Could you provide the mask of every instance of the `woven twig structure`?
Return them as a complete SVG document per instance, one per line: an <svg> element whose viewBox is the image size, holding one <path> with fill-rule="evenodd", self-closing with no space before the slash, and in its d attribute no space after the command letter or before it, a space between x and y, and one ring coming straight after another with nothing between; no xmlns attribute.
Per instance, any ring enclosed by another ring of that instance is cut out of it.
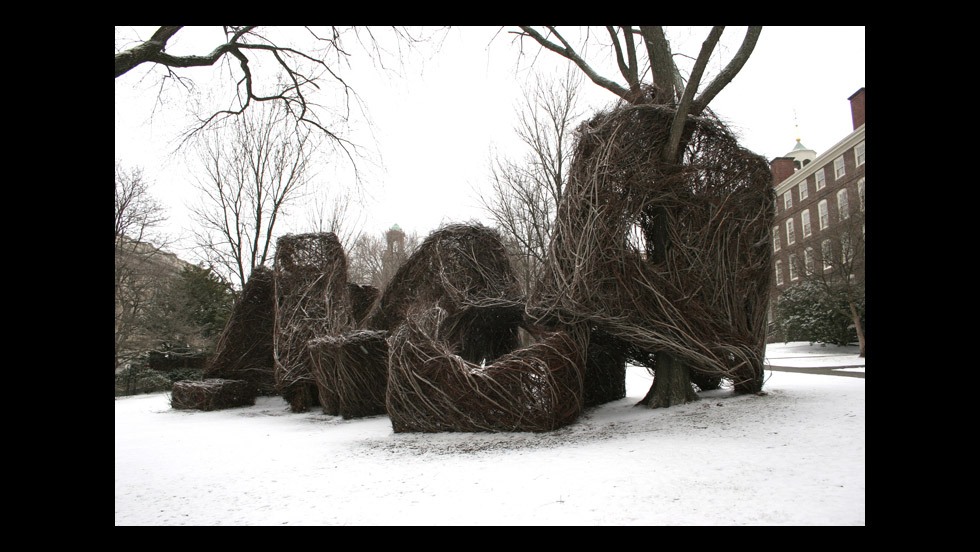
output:
<svg viewBox="0 0 980 552"><path fill-rule="evenodd" d="M466 325L478 325L481 318L492 324L490 318L499 313L523 304L524 299L498 232L478 224L450 224L433 231L396 272L373 307L367 323L367 328L392 332L406 319L409 310L423 310L433 307L440 307L445 311L453 324L459 325L461 332ZM474 354L508 349L514 342L497 347L485 346L473 348ZM506 322L514 322L513 318L508 315ZM460 312L469 308L470 314ZM477 363L484 359L473 358Z"/></svg>
<svg viewBox="0 0 980 552"><path fill-rule="evenodd" d="M347 261L343 248L335 234L327 232L283 236L277 242L274 267L276 292L274 342L276 388L294 412L302 412L321 403L320 390L312 373L312 359L307 346L308 342L318 337L338 335L353 328L352 308L347 279ZM324 390L326 402L331 403L332 390Z"/></svg>
<svg viewBox="0 0 980 552"><path fill-rule="evenodd" d="M388 371L388 348L386 340L387 331L356 330L338 336L326 336L313 339L308 344L312 362L312 371L318 387L321 406L325 413L351 418L385 414Z"/></svg>
<svg viewBox="0 0 980 552"><path fill-rule="evenodd" d="M482 431L547 431L569 423L579 415L583 407L583 383L588 335L583 330L541 334L538 341L521 348L520 329L525 326L524 300L498 232L478 224L452 224L433 232L395 274L373 309L368 323L377 331L389 331L387 410L395 432Z"/></svg>
<svg viewBox="0 0 980 552"><path fill-rule="evenodd" d="M214 354L204 371L204 378L240 380L248 381L260 395L276 395L274 372L274 358L273 335L275 320L274 306L275 302L274 273L269 267L259 266L254 269L248 279L225 327L217 340Z"/></svg>
<svg viewBox="0 0 980 552"><path fill-rule="evenodd" d="M193 409L205 411L220 410L234 407L254 405L256 396L255 389L251 382L240 380L232 380L217 378L210 378L202 381L182 380L174 383L171 396L171 406L175 409Z"/></svg>
<svg viewBox="0 0 980 552"><path fill-rule="evenodd" d="M389 372L387 410L395 432L432 432L455 431L485 432L524 431L538 432L554 430L574 421L582 411L586 332L555 332L541 336L540 341L497 358L493 363L484 365L470 362L455 354L446 340L440 338L438 330L447 316L443 309L436 307L417 316L409 316L390 338Z"/></svg>
<svg viewBox="0 0 980 552"><path fill-rule="evenodd" d="M628 345L631 359L655 369L654 352L666 352L685 362L695 374L732 380L737 391L749 392L761 390L769 287L771 282L771 230L774 217L774 194L767 160L744 149L722 123L712 116L688 118L685 134L686 144L681 163L665 163L660 157L675 110L655 105L626 105L598 115L581 126L566 191L559 208L545 276L529 308L535 320L546 323L576 324L586 322Z"/></svg>

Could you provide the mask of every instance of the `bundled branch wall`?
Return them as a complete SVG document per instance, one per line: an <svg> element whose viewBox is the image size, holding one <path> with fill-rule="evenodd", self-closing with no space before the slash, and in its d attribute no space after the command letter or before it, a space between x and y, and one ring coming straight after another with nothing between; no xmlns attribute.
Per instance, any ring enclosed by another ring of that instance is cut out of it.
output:
<svg viewBox="0 0 980 552"><path fill-rule="evenodd" d="M204 377L248 381L260 395L276 395L274 371L274 354L273 337L275 322L275 301L274 274L271 268L260 266L254 269L244 287L228 321L217 341L215 352L204 372Z"/></svg>
<svg viewBox="0 0 980 552"><path fill-rule="evenodd" d="M559 209L544 278L529 308L538 322L586 323L629 345L630 358L655 370L654 353L666 351L706 378L730 378L738 391L757 391L762 385L766 314L771 277L771 230L774 217L774 194L767 160L740 147L728 129L713 116L687 118L683 159L678 163L660 159L675 110L658 105L625 105L598 115L581 126L566 191Z"/></svg>
<svg viewBox="0 0 980 552"><path fill-rule="evenodd" d="M308 344L313 364L313 374L320 392L321 405L325 413L341 415L344 419L385 414L388 371L388 348L386 340L387 331L355 330L338 336L326 336L313 339Z"/></svg>
<svg viewBox="0 0 980 552"><path fill-rule="evenodd" d="M255 388L251 383L243 380L232 380L216 378L210 378L202 381L182 380L174 383L171 396L171 407L175 409L193 409L205 411L220 410L234 407L254 405L256 396Z"/></svg>
<svg viewBox="0 0 980 552"><path fill-rule="evenodd" d="M543 336L540 341L502 356L491 364L482 365L470 362L455 354L438 334L438 328L445 316L445 311L437 307L422 316L410 317L396 331L390 340L389 376L387 410L395 432L432 432L455 431L486 432L525 431L537 432L554 430L574 421L581 414L587 332L556 332Z"/></svg>

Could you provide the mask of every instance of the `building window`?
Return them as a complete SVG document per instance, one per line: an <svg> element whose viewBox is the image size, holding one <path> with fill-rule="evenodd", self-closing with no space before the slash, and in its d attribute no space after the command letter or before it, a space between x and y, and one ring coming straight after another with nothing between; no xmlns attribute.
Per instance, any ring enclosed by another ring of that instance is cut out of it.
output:
<svg viewBox="0 0 980 552"><path fill-rule="evenodd" d="M826 271L831 269L832 265L832 244L831 240L827 239L821 243L822 257L823 270Z"/></svg>
<svg viewBox="0 0 980 552"><path fill-rule="evenodd" d="M803 238L808 238L812 233L810 217L810 213L809 209L804 209L801 214L802 230Z"/></svg>
<svg viewBox="0 0 980 552"><path fill-rule="evenodd" d="M777 285L783 285L783 278L781 269L782 267L782 261L777 260L775 264L775 277Z"/></svg>
<svg viewBox="0 0 980 552"><path fill-rule="evenodd" d="M826 186L825 170L822 166L815 174L815 189L818 191L822 189Z"/></svg>
<svg viewBox="0 0 980 552"><path fill-rule="evenodd" d="M858 181L857 188L858 186L859 202L860 210L863 212L865 209L865 178L863 177Z"/></svg>
<svg viewBox="0 0 980 552"><path fill-rule="evenodd" d="M847 190L846 188L837 191L837 199L839 214L839 220L843 220L849 218L849 208Z"/></svg>
<svg viewBox="0 0 980 552"><path fill-rule="evenodd" d="M791 191L787 191L784 195L784 209L787 210L791 209L792 205L792 193Z"/></svg>
<svg viewBox="0 0 980 552"><path fill-rule="evenodd" d="M786 221L787 244L791 245L795 244L795 236L794 221L792 218L787 220Z"/></svg>
<svg viewBox="0 0 980 552"><path fill-rule="evenodd" d="M791 281L796 281L798 278L798 276L796 268L797 258L795 254L791 254L789 257L789 273Z"/></svg>
<svg viewBox="0 0 980 552"><path fill-rule="evenodd" d="M828 207L827 200L821 200L818 204L818 212L820 228L822 230L826 229L829 225L829 220Z"/></svg>
<svg viewBox="0 0 980 552"><path fill-rule="evenodd" d="M856 166L862 166L865 162L865 141L862 141L854 147L855 158L855 162Z"/></svg>
<svg viewBox="0 0 980 552"><path fill-rule="evenodd" d="M834 160L834 165L835 179L841 179L845 174L845 166L843 154Z"/></svg>
<svg viewBox="0 0 980 552"><path fill-rule="evenodd" d="M779 251L781 247L780 235L778 226L773 226L773 243L774 251Z"/></svg>
<svg viewBox="0 0 980 552"><path fill-rule="evenodd" d="M805 178L799 185L799 198L801 202L806 199L807 199L808 195L808 184Z"/></svg>
<svg viewBox="0 0 980 552"><path fill-rule="evenodd" d="M804 252L804 263L805 273L808 275L812 274L814 270L814 254L813 249L808 247Z"/></svg>

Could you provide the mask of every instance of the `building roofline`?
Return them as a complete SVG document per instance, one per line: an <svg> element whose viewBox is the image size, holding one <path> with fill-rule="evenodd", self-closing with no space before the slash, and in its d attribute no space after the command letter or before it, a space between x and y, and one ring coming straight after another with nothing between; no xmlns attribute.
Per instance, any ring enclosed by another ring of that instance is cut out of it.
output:
<svg viewBox="0 0 980 552"><path fill-rule="evenodd" d="M803 168L795 172L776 186L775 190L777 195L784 193L789 189L793 187L812 174L816 172L818 168L824 167L848 149L853 148L856 143L864 139L865 135L865 125L863 124L842 139L836 144L816 157Z"/></svg>

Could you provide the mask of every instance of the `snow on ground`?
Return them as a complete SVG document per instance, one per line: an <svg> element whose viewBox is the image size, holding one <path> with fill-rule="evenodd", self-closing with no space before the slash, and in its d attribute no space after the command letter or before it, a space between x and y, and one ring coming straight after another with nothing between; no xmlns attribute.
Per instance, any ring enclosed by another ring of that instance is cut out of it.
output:
<svg viewBox="0 0 980 552"><path fill-rule="evenodd" d="M762 395L734 395L729 388L702 393L699 401L666 409L635 408L653 378L642 368L627 369L627 397L586 411L576 423L548 433L466 433L394 434L387 415L348 420L314 411L294 414L280 397L259 397L254 406L210 412L173 410L167 392L115 399L115 525L218 525L223 526L314 525L865 525L865 379L769 370ZM769 364L802 367L865 365L853 348L830 348L800 343L769 345Z"/></svg>

